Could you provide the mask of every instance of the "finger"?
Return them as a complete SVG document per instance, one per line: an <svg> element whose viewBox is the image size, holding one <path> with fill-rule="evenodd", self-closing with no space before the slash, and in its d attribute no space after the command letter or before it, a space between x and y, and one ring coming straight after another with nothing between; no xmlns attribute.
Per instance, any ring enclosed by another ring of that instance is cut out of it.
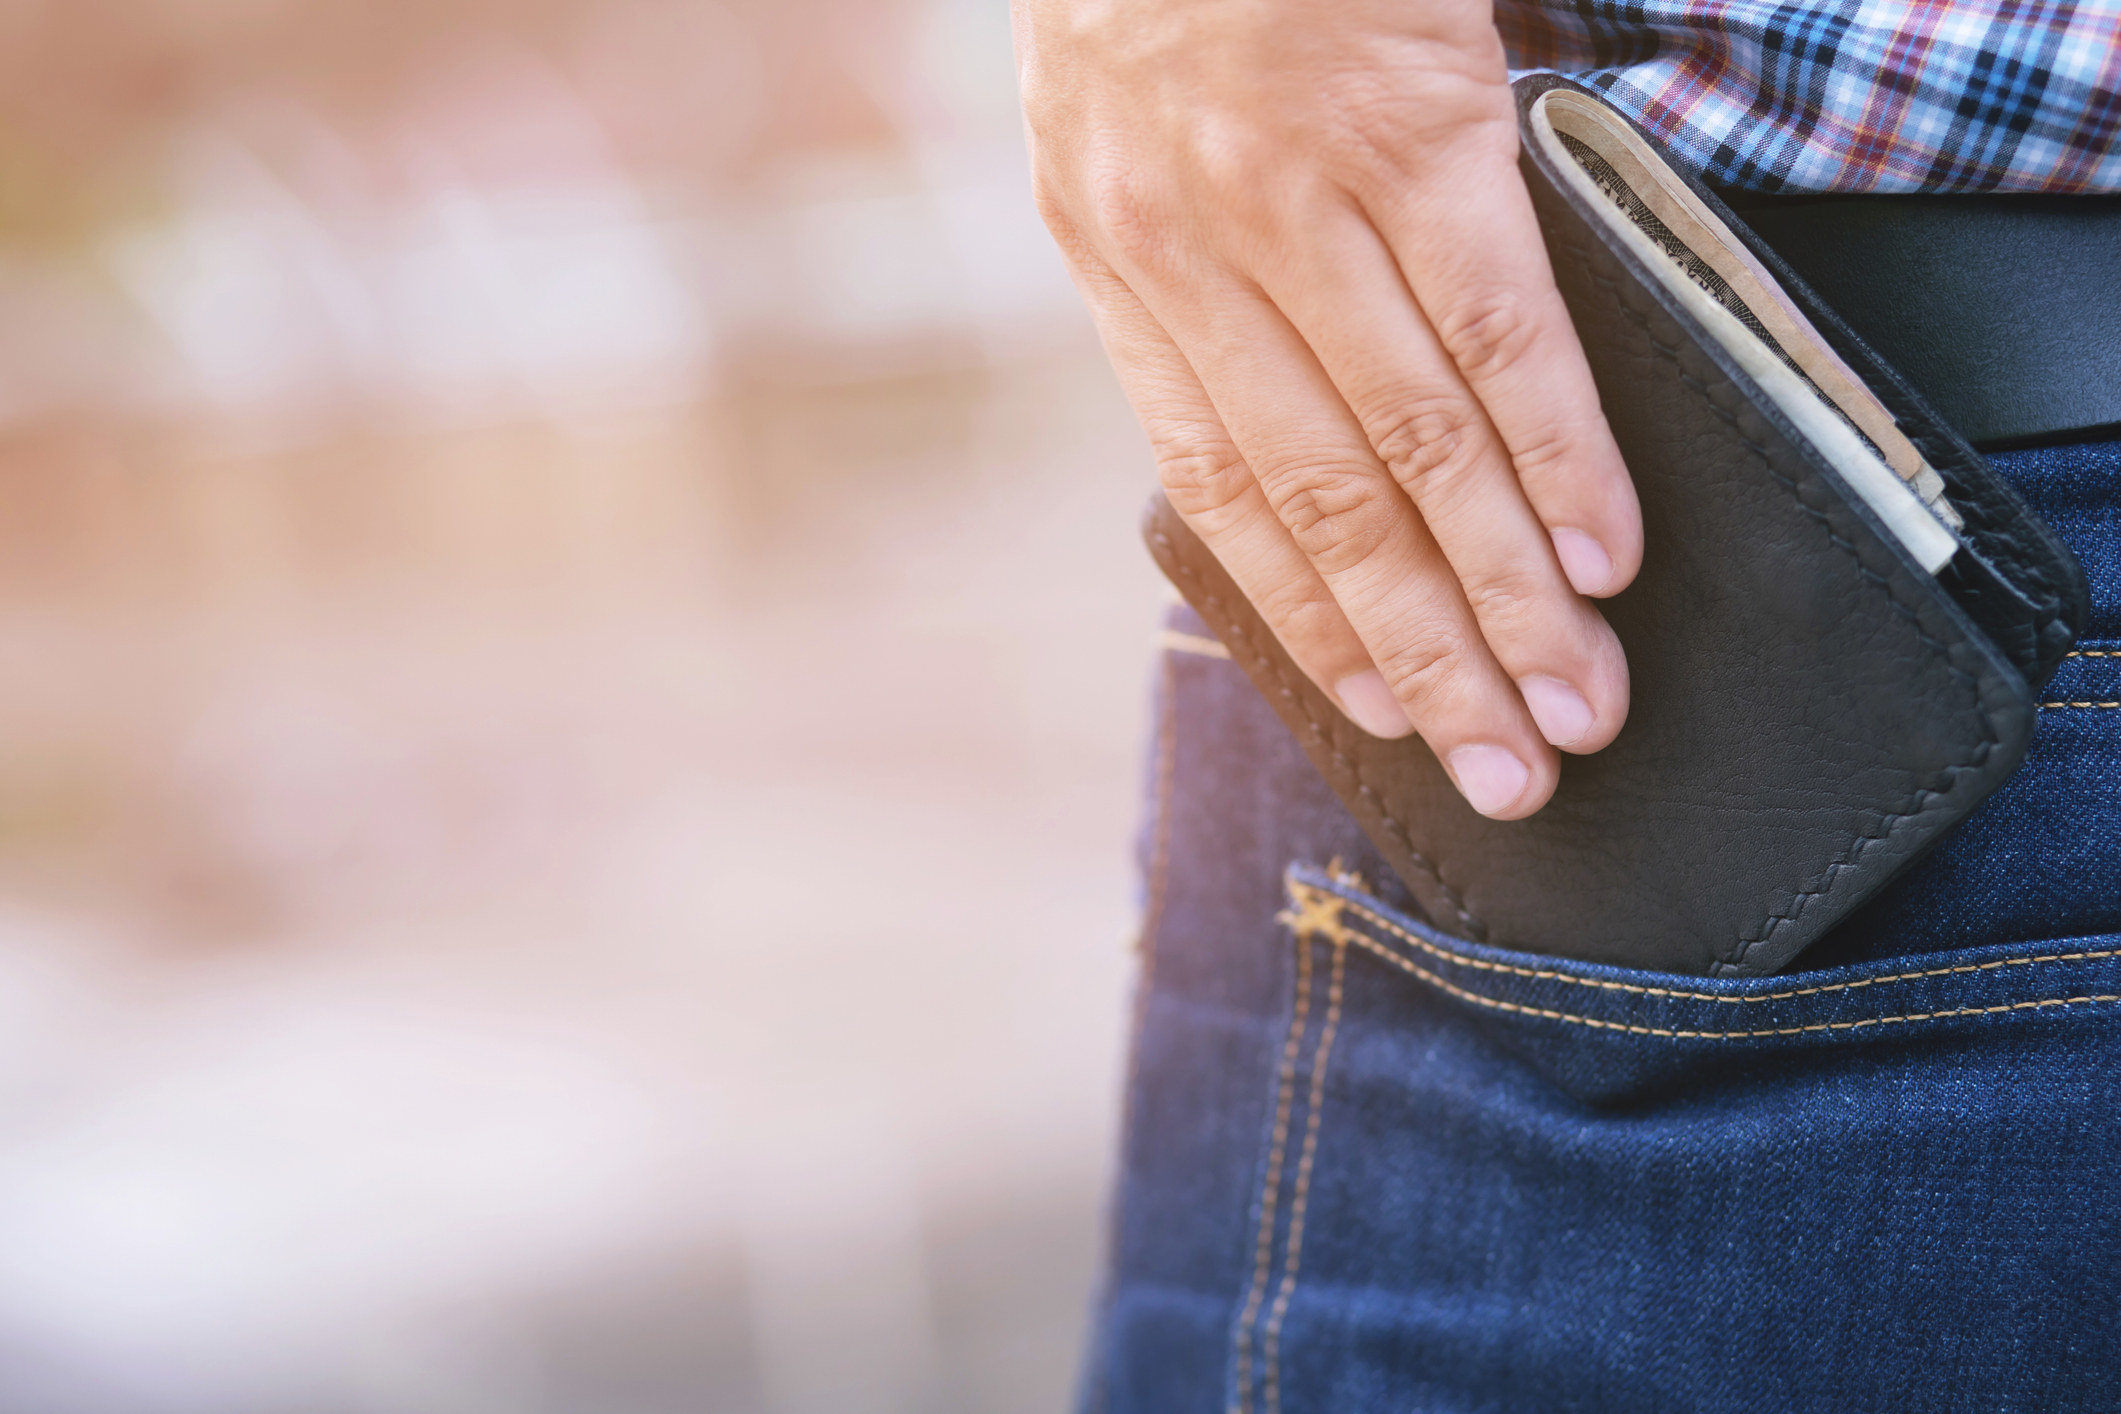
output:
<svg viewBox="0 0 2121 1414"><path fill-rule="evenodd" d="M1189 299L1151 307L1209 390L1226 429L1282 523L1326 584L1413 722L1476 808L1499 818L1517 818L1543 805L1558 779L1558 765L1518 690L1489 649L1448 560L1371 448L1367 437L1307 346L1258 289L1223 271L1191 282Z"/></svg>
<svg viewBox="0 0 2121 1414"><path fill-rule="evenodd" d="M1313 218L1310 241L1289 246L1264 286L1312 350L1395 481L1406 492L1454 570L1490 651L1519 688L1545 739L1563 749L1589 753L1608 745L1625 721L1629 697L1626 664L1618 641L1592 605L1580 596L1486 413L1416 305L1381 238L1352 208L1340 220Z"/></svg>
<svg viewBox="0 0 2121 1414"><path fill-rule="evenodd" d="M1558 557L1578 591L1598 597L1620 592L1638 572L1643 548L1640 512L1631 481L1601 409L1591 371L1554 281L1548 255L1511 147L1464 162L1454 174L1402 187L1385 197L1367 193L1364 204L1431 326L1506 447L1528 499L1552 537Z"/></svg>
<svg viewBox="0 0 2121 1414"><path fill-rule="evenodd" d="M1161 480L1173 505L1227 571L1301 669L1337 702L1344 714L1370 734L1391 740L1411 734L1414 727L1328 588L1276 516L1184 356L1124 282L1094 258L1072 252L1078 281L1095 314L1106 349L1154 448Z"/></svg>

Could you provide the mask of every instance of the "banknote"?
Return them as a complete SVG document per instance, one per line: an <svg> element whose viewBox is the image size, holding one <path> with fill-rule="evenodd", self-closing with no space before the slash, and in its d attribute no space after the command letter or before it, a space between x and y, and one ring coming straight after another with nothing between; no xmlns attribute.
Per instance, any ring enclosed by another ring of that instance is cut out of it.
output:
<svg viewBox="0 0 2121 1414"><path fill-rule="evenodd" d="M1962 521L1947 498L1945 485L1877 397L1835 352L1771 274L1623 118L1580 94L1556 90L1540 98L1530 127L1557 166L1689 310L1842 475L1925 567L1934 573L1956 553Z"/></svg>

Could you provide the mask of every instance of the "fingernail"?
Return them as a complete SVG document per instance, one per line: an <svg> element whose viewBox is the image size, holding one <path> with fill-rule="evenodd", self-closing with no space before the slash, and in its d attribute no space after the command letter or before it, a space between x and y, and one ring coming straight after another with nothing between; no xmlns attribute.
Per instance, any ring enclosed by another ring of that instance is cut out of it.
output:
<svg viewBox="0 0 2121 1414"><path fill-rule="evenodd" d="M1571 686L1556 678L1535 675L1520 679L1518 685L1525 702L1542 734L1550 743L1558 747L1568 747L1580 739L1591 729L1595 714L1585 698Z"/></svg>
<svg viewBox="0 0 2121 1414"><path fill-rule="evenodd" d="M1508 807L1522 795L1530 777L1529 768L1514 754L1502 747L1488 744L1462 746L1450 754L1449 763L1453 777L1462 793L1474 809L1485 815L1492 815Z"/></svg>
<svg viewBox="0 0 2121 1414"><path fill-rule="evenodd" d="M1598 541L1583 532L1570 528L1562 528L1551 531L1551 537L1556 553L1571 584L1579 594L1594 595L1605 589L1612 581L1614 574L1613 561Z"/></svg>
<svg viewBox="0 0 2121 1414"><path fill-rule="evenodd" d="M1404 710L1379 671L1372 669L1342 679L1335 685L1335 693L1350 717L1367 733L1385 739L1396 739L1411 734L1413 727Z"/></svg>

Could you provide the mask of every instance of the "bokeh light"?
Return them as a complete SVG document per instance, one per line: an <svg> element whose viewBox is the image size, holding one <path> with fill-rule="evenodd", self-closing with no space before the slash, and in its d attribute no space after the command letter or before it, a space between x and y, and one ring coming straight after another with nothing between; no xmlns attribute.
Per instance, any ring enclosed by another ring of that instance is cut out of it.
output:
<svg viewBox="0 0 2121 1414"><path fill-rule="evenodd" d="M1146 651L1162 590L1131 536L1147 455L1029 199L1004 5L970 0L9 0L0 4L0 1410L48 1414L623 1414L1057 1410L1066 1404L1097 1265L1123 1047Z"/></svg>

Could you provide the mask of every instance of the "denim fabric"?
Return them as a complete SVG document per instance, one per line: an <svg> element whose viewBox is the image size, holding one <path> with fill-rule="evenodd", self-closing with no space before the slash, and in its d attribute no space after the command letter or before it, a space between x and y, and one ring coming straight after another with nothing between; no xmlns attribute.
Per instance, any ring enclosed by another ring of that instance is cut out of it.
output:
<svg viewBox="0 0 2121 1414"><path fill-rule="evenodd" d="M1087 1409L1145 1414L1509 1410L2085 1410L2121 1408L2121 711L2121 698L2121 443L2015 454L1997 460L2084 559L2098 601L2092 632L2052 686L2027 767L1890 893L1780 977L1732 981L1626 972L1478 947L1428 927L1248 682L1183 610L1167 635L1146 859L1144 970L1108 1286L1084 1392Z"/></svg>
<svg viewBox="0 0 2121 1414"><path fill-rule="evenodd" d="M2021 772L1881 899L1859 914L1803 961L1805 967L1948 948L2121 930L2121 759L2121 709L2110 705L2121 699L2121 446L2120 442L2001 454L1991 459L2079 556L2093 588L2093 613L2077 655L2068 658L2040 694L2043 707L2034 745Z"/></svg>

